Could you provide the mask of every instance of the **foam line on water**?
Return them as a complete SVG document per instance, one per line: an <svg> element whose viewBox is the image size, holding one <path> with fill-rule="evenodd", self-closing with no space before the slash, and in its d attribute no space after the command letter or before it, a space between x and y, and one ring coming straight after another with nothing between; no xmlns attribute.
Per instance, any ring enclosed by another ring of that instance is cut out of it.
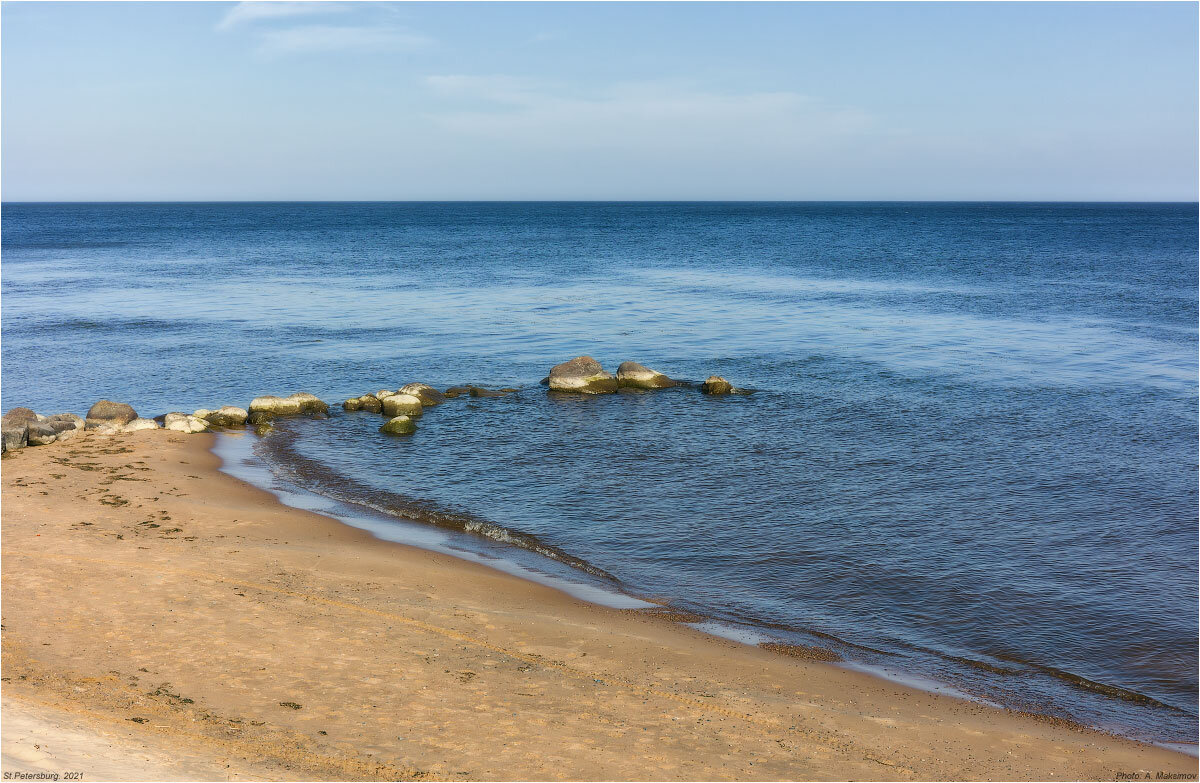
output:
<svg viewBox="0 0 1200 783"><path fill-rule="evenodd" d="M887 667L849 661L843 661L835 664L843 668L868 674L919 690L930 693L948 696L987 705L998 708L1004 708L1000 704L978 696L967 693L945 683L909 672L903 672Z"/></svg>

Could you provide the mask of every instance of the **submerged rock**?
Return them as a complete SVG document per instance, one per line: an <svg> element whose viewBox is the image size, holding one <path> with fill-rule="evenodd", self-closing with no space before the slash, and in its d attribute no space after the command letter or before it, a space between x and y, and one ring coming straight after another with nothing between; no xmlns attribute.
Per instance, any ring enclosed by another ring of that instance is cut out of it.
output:
<svg viewBox="0 0 1200 783"><path fill-rule="evenodd" d="M392 418L380 427L380 432L385 434L406 435L416 432L416 426L411 417L404 415L399 415Z"/></svg>
<svg viewBox="0 0 1200 783"><path fill-rule="evenodd" d="M442 393L433 387L422 383L410 383L400 388L397 393L413 395L418 398L424 407L439 405L444 402L446 398Z"/></svg>
<svg viewBox="0 0 1200 783"><path fill-rule="evenodd" d="M551 370L549 377L549 389L555 391L600 394L615 393L618 387L617 380L609 373L605 371L599 363L589 356L581 356L566 362L556 365Z"/></svg>
<svg viewBox="0 0 1200 783"><path fill-rule="evenodd" d="M458 397L465 394L469 394L471 386L455 386L447 389L444 393L444 397L448 399Z"/></svg>
<svg viewBox="0 0 1200 783"><path fill-rule="evenodd" d="M159 428L158 423L151 419L137 418L122 427L122 432L134 432L142 430L155 430Z"/></svg>
<svg viewBox="0 0 1200 783"><path fill-rule="evenodd" d="M198 411L195 416L203 419L213 426L226 427L237 427L245 425L249 416L247 410L234 406L224 406L215 411L208 411L202 417Z"/></svg>
<svg viewBox="0 0 1200 783"><path fill-rule="evenodd" d="M712 395L727 395L735 392L735 388L721 376L710 376L702 383L701 388L702 393Z"/></svg>
<svg viewBox="0 0 1200 783"><path fill-rule="evenodd" d="M664 374L650 369L636 362L626 361L619 366L616 375L619 388L657 389L675 387L677 383Z"/></svg>
<svg viewBox="0 0 1200 783"><path fill-rule="evenodd" d="M719 376L710 376L700 386L702 392L706 394L715 395L748 395L753 394L755 390L735 387L725 379Z"/></svg>
<svg viewBox="0 0 1200 783"><path fill-rule="evenodd" d="M93 405L86 414L85 425L88 429L99 428L103 425L107 424L120 427L139 417L136 412L130 405L102 399Z"/></svg>
<svg viewBox="0 0 1200 783"><path fill-rule="evenodd" d="M469 387L469 396L478 398L479 397L488 398L501 397L505 396L510 392L503 390L490 390L480 387L471 386L473 387Z"/></svg>
<svg viewBox="0 0 1200 783"><path fill-rule="evenodd" d="M408 394L393 394L381 400L381 409L383 414L390 417L404 416L415 417L421 416L423 412L423 405L418 397Z"/></svg>

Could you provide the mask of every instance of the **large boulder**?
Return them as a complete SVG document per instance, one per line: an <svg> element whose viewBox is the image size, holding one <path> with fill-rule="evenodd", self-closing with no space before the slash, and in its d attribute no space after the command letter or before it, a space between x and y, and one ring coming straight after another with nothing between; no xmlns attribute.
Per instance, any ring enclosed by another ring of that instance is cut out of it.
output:
<svg viewBox="0 0 1200 783"><path fill-rule="evenodd" d="M15 407L4 414L0 421L4 427L18 427L26 425L39 420L39 416L31 409L24 407Z"/></svg>
<svg viewBox="0 0 1200 783"><path fill-rule="evenodd" d="M328 413L328 405L312 394L304 393L295 393L286 397L267 395L256 397L250 404L248 411L248 418L253 417L255 423L275 417L302 415L307 414L311 415L324 414Z"/></svg>
<svg viewBox="0 0 1200 783"><path fill-rule="evenodd" d="M56 441L60 443L77 436L84 432L83 428L73 428L69 429L65 429L57 432Z"/></svg>
<svg viewBox="0 0 1200 783"><path fill-rule="evenodd" d="M5 425L0 428L0 439L2 439L2 447L5 452L22 448L28 445L28 424L23 424L19 426L11 426Z"/></svg>
<svg viewBox="0 0 1200 783"><path fill-rule="evenodd" d="M617 380L611 374L606 372L598 362L589 356L581 356L566 362L556 365L551 370L549 377L549 388L553 391L593 394L615 393L618 387Z"/></svg>
<svg viewBox="0 0 1200 783"><path fill-rule="evenodd" d="M263 395L252 400L248 409L249 415L262 414L272 417L299 415L303 408L298 400L270 395Z"/></svg>
<svg viewBox="0 0 1200 783"><path fill-rule="evenodd" d="M739 391L733 385L721 376L710 376L702 383L701 388L702 393L712 395L727 395L735 393Z"/></svg>
<svg viewBox="0 0 1200 783"><path fill-rule="evenodd" d="M384 415L390 417L404 416L415 417L421 416L423 412L423 405L418 397L408 394L393 394L381 399L381 410Z"/></svg>
<svg viewBox="0 0 1200 783"><path fill-rule="evenodd" d="M122 427L122 432L135 432L143 430L156 430L160 427L157 422L151 419L137 418Z"/></svg>
<svg viewBox="0 0 1200 783"><path fill-rule="evenodd" d="M249 415L246 410L235 406L223 406L215 411L209 411L201 417L198 411L196 416L205 420L209 425L223 427L239 427L245 425Z"/></svg>
<svg viewBox="0 0 1200 783"><path fill-rule="evenodd" d="M411 417L404 415L399 415L392 418L380 427L380 432L387 434L402 435L408 435L416 432L416 426Z"/></svg>
<svg viewBox="0 0 1200 783"><path fill-rule="evenodd" d="M33 410L23 407L17 407L0 417L0 430L2 430L2 450L5 452L31 445L29 441L29 430L31 426L38 424L39 416Z"/></svg>
<svg viewBox="0 0 1200 783"><path fill-rule="evenodd" d="M356 411L360 410L362 406L359 398L349 398L343 402L342 406L345 411Z"/></svg>
<svg viewBox="0 0 1200 783"><path fill-rule="evenodd" d="M301 412L310 415L324 415L328 413L329 409L329 405L314 395L301 392L290 395L287 399L295 400L299 402L301 406Z"/></svg>
<svg viewBox="0 0 1200 783"><path fill-rule="evenodd" d="M88 429L96 429L108 424L118 427L124 426L138 417L137 413L130 405L102 399L93 405L86 414L85 424Z"/></svg>
<svg viewBox="0 0 1200 783"><path fill-rule="evenodd" d="M381 413L381 402L377 396L370 394L365 394L358 399L361 410L373 413Z"/></svg>
<svg viewBox="0 0 1200 783"><path fill-rule="evenodd" d="M411 383L399 388L398 393L416 396L424 407L434 406L445 402L446 398L442 393L433 387L422 383Z"/></svg>
<svg viewBox="0 0 1200 783"><path fill-rule="evenodd" d="M669 388L677 385L675 381L663 374L631 361L626 361L619 366L616 375L618 386L624 388L653 389Z"/></svg>
<svg viewBox="0 0 1200 783"><path fill-rule="evenodd" d="M46 445L55 442L59 433L53 427L43 422L34 421L26 425L27 427L27 445L34 446Z"/></svg>
<svg viewBox="0 0 1200 783"><path fill-rule="evenodd" d="M61 432L70 429L83 429L85 426L85 419L75 414L66 413L56 414L47 417L46 422Z"/></svg>
<svg viewBox="0 0 1200 783"><path fill-rule="evenodd" d="M167 430L191 434L202 432L208 429L208 425L206 421L195 416L178 413L169 413L164 415L163 420L163 427Z"/></svg>

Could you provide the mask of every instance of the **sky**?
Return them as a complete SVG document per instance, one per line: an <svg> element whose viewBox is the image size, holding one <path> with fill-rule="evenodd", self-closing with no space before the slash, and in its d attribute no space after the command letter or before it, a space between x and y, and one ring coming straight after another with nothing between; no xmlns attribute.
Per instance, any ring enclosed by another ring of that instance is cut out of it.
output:
<svg viewBox="0 0 1200 783"><path fill-rule="evenodd" d="M369 3L11 2L0 5L0 197L8 201L278 200L1197 200L1198 157L1197 3Z"/></svg>

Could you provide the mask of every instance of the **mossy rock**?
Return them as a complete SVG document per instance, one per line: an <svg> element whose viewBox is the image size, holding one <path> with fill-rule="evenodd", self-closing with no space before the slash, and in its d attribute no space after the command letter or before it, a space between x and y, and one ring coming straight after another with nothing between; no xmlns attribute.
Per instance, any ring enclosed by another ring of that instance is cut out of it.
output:
<svg viewBox="0 0 1200 783"><path fill-rule="evenodd" d="M399 415L390 419L380 427L380 432L385 434L398 435L410 435L416 432L416 426L411 417L404 415Z"/></svg>
<svg viewBox="0 0 1200 783"><path fill-rule="evenodd" d="M403 415L416 418L423 414L423 406L419 398L413 395L405 394L394 394L385 398L381 402L382 413L387 416L392 417Z"/></svg>
<svg viewBox="0 0 1200 783"><path fill-rule="evenodd" d="M555 366L551 369L549 377L549 387L551 391L591 394L611 394L617 391L618 383L616 378L604 370L600 364L590 356L581 356Z"/></svg>
<svg viewBox="0 0 1200 783"><path fill-rule="evenodd" d="M635 362L628 361L622 363L617 370L617 381L620 388L648 389L658 389L675 387L676 382L664 374L646 367Z"/></svg>
<svg viewBox="0 0 1200 783"><path fill-rule="evenodd" d="M427 407L439 405L445 401L445 395L430 385L421 383L409 383L397 390L399 394L406 394L414 396L418 398L423 406Z"/></svg>
<svg viewBox="0 0 1200 783"><path fill-rule="evenodd" d="M709 395L728 395L735 392L735 387L725 379L719 376L709 376L701 386L702 393Z"/></svg>

